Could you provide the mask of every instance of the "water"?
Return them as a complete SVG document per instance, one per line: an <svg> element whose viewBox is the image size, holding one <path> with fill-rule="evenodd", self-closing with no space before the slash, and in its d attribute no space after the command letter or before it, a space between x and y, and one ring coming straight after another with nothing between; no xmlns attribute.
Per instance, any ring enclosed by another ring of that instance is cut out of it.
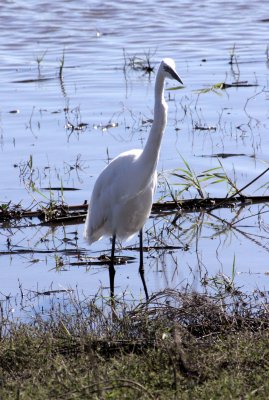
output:
<svg viewBox="0 0 269 400"><path fill-rule="evenodd" d="M267 59L269 4L262 1L246 2L200 1L165 1L105 2L80 0L52 4L46 1L7 1L0 8L1 99L0 104L0 203L10 202L28 207L52 200L62 200L62 192L41 189L61 186L80 189L76 191L64 191L64 200L69 204L80 204L89 197L96 177L110 158L127 149L144 146L150 126L141 122L152 118L154 73L150 75L124 67L131 56L148 57L155 68L162 57L173 57L185 86L184 90L170 91L169 120L162 146L159 171L167 171L183 166L181 155L197 174L220 165L217 159L210 156L223 153L244 155L220 159L227 174L241 187L253 179L266 168L269 154L268 131L268 64ZM145 243L162 245L189 246L189 251L152 250L145 254L146 279L150 293L165 287L181 287L187 284L196 289L201 289L201 283L220 272L230 276L235 265L237 284L249 290L268 289L268 205L259 205L239 210L214 212L215 216L195 214L184 215L174 230L171 225L172 217L150 219L146 226ZM95 295L100 288L106 293L108 284L107 268L103 266L88 267L73 265L82 261L67 251L77 249L86 254L98 256L111 247L108 238L90 248L82 240L82 225L53 228L23 221L18 224L3 224L0 228L1 276L1 294L17 294L19 281L23 290L41 290L77 287L88 295ZM117 267L116 292L134 298L143 296L142 285L137 272L137 262ZM196 92L223 81L230 83L240 80L256 86L204 92ZM247 194L267 194L268 174L247 189ZM206 190L209 196L226 196L227 184L208 185ZM68 126L77 126L81 123L88 124L83 130L71 131ZM225 218L235 224L230 230L218 218ZM64 58L63 80L58 77L63 54ZM213 126L216 130L194 130L195 125L202 127ZM123 251L124 255L138 257L137 251ZM114 129L100 129L111 122L116 123ZM167 176L171 185L179 183L176 178ZM156 194L156 201L162 194L162 184ZM228 64L233 53L234 64ZM183 192L185 199L191 195ZM191 196L198 194L192 189Z"/></svg>

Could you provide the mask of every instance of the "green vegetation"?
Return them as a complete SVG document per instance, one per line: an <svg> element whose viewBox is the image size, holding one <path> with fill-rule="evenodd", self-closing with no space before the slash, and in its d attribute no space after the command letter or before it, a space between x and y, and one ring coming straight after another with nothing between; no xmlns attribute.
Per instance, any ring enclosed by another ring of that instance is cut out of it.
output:
<svg viewBox="0 0 269 400"><path fill-rule="evenodd" d="M38 68L39 76L41 73L41 65L46 55L47 51L46 49L42 54L43 55L40 55L36 56L36 60Z"/></svg>
<svg viewBox="0 0 269 400"><path fill-rule="evenodd" d="M195 188L200 198L204 199L206 196L204 192L204 188L202 186L203 183L210 184L215 184L223 182L230 183L229 179L226 173L218 170L222 169L224 170L222 166L209 169L205 171L198 175L195 172L190 166L186 160L182 156L181 158L186 168L178 168L173 171L170 175L181 179L180 183L174 183L174 186L180 186L184 188L176 194L179 196L185 191L187 191L191 188Z"/></svg>
<svg viewBox="0 0 269 400"><path fill-rule="evenodd" d="M117 317L111 318L107 306L99 307L95 301L80 301L70 297L70 303L63 308L53 306L46 317L36 313L33 323L28 324L11 322L2 316L1 328L0 365L1 377L0 398L7 399L189 399L267 399L269 394L268 299L265 293L258 293L248 296L233 288L228 293L223 286L220 290L218 279L218 290L213 297L205 294L185 293L169 290L154 295L147 304L143 303L126 310L126 304L117 304L121 311Z"/></svg>

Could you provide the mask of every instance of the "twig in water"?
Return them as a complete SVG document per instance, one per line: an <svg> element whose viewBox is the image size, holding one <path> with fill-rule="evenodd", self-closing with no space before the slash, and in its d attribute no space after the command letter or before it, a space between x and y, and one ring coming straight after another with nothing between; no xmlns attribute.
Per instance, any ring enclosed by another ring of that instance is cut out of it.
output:
<svg viewBox="0 0 269 400"><path fill-rule="evenodd" d="M63 80L63 71L65 59L65 49L63 50L62 58L60 60L59 77L62 82Z"/></svg>

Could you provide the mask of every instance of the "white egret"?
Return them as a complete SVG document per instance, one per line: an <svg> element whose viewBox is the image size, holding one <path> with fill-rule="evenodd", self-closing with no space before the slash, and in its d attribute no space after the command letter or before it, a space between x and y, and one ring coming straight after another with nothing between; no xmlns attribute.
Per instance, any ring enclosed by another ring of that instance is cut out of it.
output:
<svg viewBox="0 0 269 400"><path fill-rule="evenodd" d="M176 72L174 59L166 58L161 61L156 78L155 89L154 120L144 149L135 149L121 153L106 166L97 179L94 186L88 209L84 230L84 237L90 245L104 236L112 237L111 261L109 270L110 276L111 296L114 296L114 257L116 237L120 239L127 239L140 231L140 264L139 269L147 298L148 295L144 279L143 256L143 246L142 231L144 223L150 214L157 181L157 166L162 138L167 122L167 105L164 96L164 84L165 78L174 79L183 84L182 80Z"/></svg>

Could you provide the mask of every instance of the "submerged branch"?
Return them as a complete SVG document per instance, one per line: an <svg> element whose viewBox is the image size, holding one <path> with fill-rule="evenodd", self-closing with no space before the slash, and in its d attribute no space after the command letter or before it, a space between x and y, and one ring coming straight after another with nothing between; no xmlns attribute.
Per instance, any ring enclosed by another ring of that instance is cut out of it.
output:
<svg viewBox="0 0 269 400"><path fill-rule="evenodd" d="M28 210L17 206L12 206L9 204L5 207L0 205L0 222L3 222L17 220L39 218L41 225L76 224L83 223L86 216L88 205L85 203L77 205L55 205L52 207ZM203 210L208 211L218 208L232 208L236 206L242 206L261 203L265 203L269 202L269 196L246 196L238 195L230 198L212 198L176 200L170 201L153 203L152 208L152 215L161 215L181 211L194 212Z"/></svg>

